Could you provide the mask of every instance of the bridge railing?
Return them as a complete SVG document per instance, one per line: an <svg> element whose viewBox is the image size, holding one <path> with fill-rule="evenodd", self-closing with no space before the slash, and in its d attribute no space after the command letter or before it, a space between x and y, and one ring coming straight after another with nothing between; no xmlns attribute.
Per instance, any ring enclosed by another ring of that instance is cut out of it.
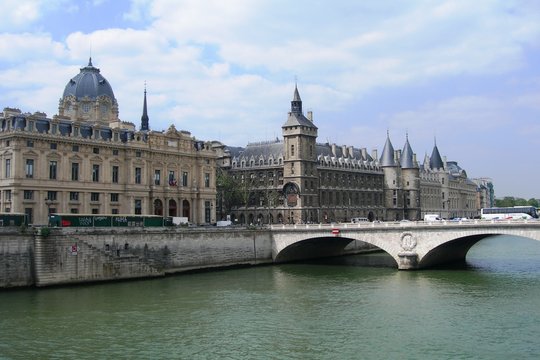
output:
<svg viewBox="0 0 540 360"><path fill-rule="evenodd" d="M536 219L522 219L488 220L473 219L469 220L463 220L455 221L451 220L429 221L388 221L384 222L380 221L356 223L335 223L287 224L273 224L269 225L271 229L313 229L347 229L370 228L401 227L419 227L442 226L464 226L473 225L488 226L506 224L516 225L529 224L536 224L540 225L540 220Z"/></svg>

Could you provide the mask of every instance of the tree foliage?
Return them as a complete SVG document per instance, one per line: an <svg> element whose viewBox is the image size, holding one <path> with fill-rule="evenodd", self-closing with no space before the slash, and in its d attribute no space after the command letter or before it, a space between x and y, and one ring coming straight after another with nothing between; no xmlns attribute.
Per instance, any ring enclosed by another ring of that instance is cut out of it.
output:
<svg viewBox="0 0 540 360"><path fill-rule="evenodd" d="M217 197L220 202L220 215L223 219L224 215L230 214L232 207L238 203L240 198L239 187L238 181L234 178L227 172L222 170L223 169L218 169L217 178L216 177Z"/></svg>
<svg viewBox="0 0 540 360"><path fill-rule="evenodd" d="M539 204L538 199L530 198L532 199L527 200L523 198L519 198L511 197L508 196L501 199L496 199L495 202L495 206L498 207L503 207L524 206L530 206L539 207Z"/></svg>

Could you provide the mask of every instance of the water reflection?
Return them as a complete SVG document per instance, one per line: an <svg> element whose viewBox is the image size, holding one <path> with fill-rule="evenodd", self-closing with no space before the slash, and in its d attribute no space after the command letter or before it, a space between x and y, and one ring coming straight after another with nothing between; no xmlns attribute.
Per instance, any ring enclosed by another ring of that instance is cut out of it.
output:
<svg viewBox="0 0 540 360"><path fill-rule="evenodd" d="M385 253L330 259L320 262L287 264L184 275L159 279L73 287L0 292L0 327L2 334L0 358L18 359L37 358L128 358L132 359L165 358L207 359L278 358L314 359L343 358L516 358L539 358L540 352L537 336L540 330L540 243L521 239L495 238L481 241L470 250L465 268L412 271L399 271L386 260L393 260Z"/></svg>

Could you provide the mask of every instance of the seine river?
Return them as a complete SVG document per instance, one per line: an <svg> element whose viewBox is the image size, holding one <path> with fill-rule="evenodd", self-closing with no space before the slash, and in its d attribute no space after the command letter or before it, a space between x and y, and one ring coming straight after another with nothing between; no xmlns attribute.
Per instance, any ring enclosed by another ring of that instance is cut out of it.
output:
<svg viewBox="0 0 540 360"><path fill-rule="evenodd" d="M279 265L179 275L161 279L54 288L0 291L0 359L536 359L540 358L540 242L510 237L497 237L481 241L470 250L465 267L405 272L382 266L364 266L365 256L345 257L342 262ZM373 264L384 263L382 255L374 255L366 262Z"/></svg>

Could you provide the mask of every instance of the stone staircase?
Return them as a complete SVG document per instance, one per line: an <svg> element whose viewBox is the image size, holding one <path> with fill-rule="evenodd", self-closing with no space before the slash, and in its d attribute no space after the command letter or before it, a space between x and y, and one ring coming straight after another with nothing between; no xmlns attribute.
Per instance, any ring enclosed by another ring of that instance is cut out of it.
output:
<svg viewBox="0 0 540 360"><path fill-rule="evenodd" d="M55 236L43 237L37 234L34 241L35 259L35 276L36 286L46 286L86 282L120 280L121 279L155 277L164 276L164 272L146 262L141 258L123 251L106 251L96 247L74 236Z"/></svg>

